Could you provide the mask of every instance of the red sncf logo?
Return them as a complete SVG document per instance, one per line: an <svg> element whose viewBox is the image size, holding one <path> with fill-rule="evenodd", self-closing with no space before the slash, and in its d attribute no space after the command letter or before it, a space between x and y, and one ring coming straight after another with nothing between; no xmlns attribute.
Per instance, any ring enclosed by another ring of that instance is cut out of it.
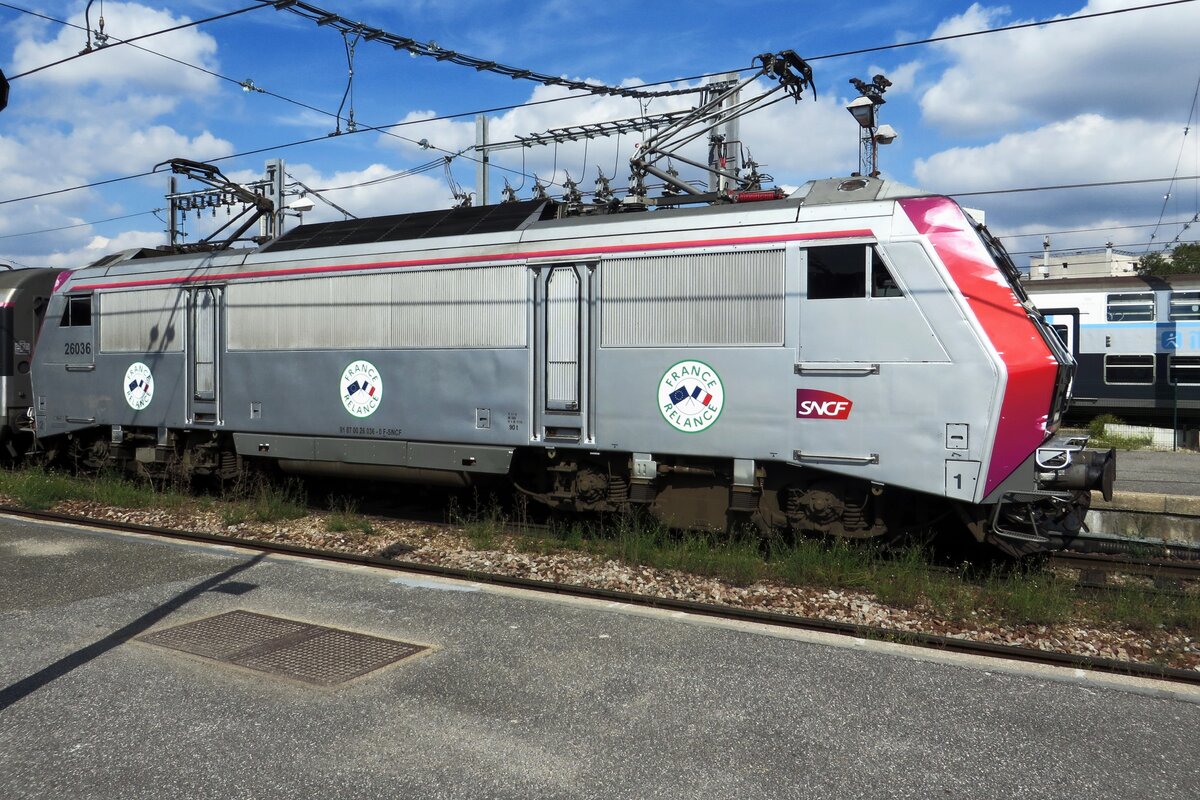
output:
<svg viewBox="0 0 1200 800"><path fill-rule="evenodd" d="M804 419L817 419L844 420L849 417L853 403L847 398L831 392L807 389L798 389L796 396L796 417Z"/></svg>

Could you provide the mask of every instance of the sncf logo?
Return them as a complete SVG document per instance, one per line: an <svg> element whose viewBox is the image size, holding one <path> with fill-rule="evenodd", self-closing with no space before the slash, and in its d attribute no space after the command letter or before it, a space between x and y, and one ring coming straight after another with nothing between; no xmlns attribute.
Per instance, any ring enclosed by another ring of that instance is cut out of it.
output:
<svg viewBox="0 0 1200 800"><path fill-rule="evenodd" d="M847 398L831 392L807 389L797 389L796 418L807 419L845 420L849 417L853 403Z"/></svg>

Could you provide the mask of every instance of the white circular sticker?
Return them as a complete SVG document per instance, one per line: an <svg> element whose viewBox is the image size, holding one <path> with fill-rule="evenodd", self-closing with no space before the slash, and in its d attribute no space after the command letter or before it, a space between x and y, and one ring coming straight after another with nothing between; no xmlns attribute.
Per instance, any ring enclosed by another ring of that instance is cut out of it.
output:
<svg viewBox="0 0 1200 800"><path fill-rule="evenodd" d="M373 364L364 360L358 360L347 366L341 375L340 393L342 402L347 411L354 416L360 418L368 417L379 407L383 394L383 383L379 372Z"/></svg>
<svg viewBox="0 0 1200 800"><path fill-rule="evenodd" d="M136 411L145 409L151 402L153 397L153 380L150 368L142 362L135 362L127 369L124 379L124 394L128 405Z"/></svg>
<svg viewBox="0 0 1200 800"><path fill-rule="evenodd" d="M714 369L703 362L692 360L684 360L670 367L661 378L658 393L659 408L666 421L677 430L689 433L695 433L705 430L715 423L723 408L724 392L722 381Z"/></svg>

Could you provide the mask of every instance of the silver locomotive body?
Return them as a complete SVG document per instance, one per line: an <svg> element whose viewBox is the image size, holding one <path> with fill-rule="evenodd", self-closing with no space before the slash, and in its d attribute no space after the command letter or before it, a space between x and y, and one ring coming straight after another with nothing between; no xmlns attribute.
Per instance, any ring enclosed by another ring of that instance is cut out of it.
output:
<svg viewBox="0 0 1200 800"><path fill-rule="evenodd" d="M720 525L747 515L761 524L850 536L870 536L920 520L904 498L915 492L956 508L978 536L1016 549L1074 530L1089 490L1111 481L1112 461L1082 450L1083 441L1054 438L1074 364L1027 302L989 237L952 201L876 180L813 181L791 199L751 204L559 219L552 203L535 202L303 226L257 250L125 260L78 270L54 296L36 364L37 430L50 449L97 461L115 459L149 470L180 462L194 472L227 475L248 458L271 459L293 472L464 484L485 476L505 476L541 502L573 509L621 509L640 502L674 524ZM90 325L66 324L72 304L88 307Z"/></svg>

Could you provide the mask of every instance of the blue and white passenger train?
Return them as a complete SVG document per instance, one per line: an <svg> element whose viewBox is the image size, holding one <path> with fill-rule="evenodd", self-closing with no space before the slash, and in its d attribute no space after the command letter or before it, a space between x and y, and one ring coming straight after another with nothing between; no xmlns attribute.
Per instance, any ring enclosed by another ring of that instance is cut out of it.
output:
<svg viewBox="0 0 1200 800"><path fill-rule="evenodd" d="M1030 281L1025 288L1078 363L1074 386L1073 411L1076 415L1110 413L1126 419L1189 425L1200 423L1200 274L1162 277L1103 277Z"/></svg>
<svg viewBox="0 0 1200 800"><path fill-rule="evenodd" d="M801 532L868 538L955 517L978 538L1015 553L1059 545L1078 530L1092 490L1111 492L1113 455L1083 449L1084 440L1055 435L1069 396L1075 360L1024 295L1015 267L997 242L954 202L877 178L813 180L790 198L753 203L749 194L710 207L567 216L562 204L534 201L302 226L254 249L173 255L129 251L59 277L33 361L32 413L38 439L51 455L151 472L172 468L231 479L249 462L269 462L290 473L461 485L487 479L509 481L536 501L562 509L619 511L641 506L674 525L722 527L739 520Z"/></svg>

